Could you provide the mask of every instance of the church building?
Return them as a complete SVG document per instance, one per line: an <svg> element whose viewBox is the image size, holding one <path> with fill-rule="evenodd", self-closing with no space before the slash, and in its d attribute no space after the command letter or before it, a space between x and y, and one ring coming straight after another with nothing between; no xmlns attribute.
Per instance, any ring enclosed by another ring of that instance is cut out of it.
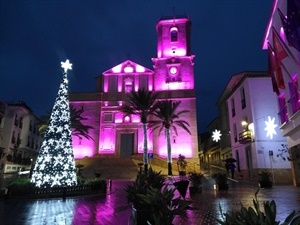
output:
<svg viewBox="0 0 300 225"><path fill-rule="evenodd" d="M92 126L88 134L93 138L88 139L80 138L73 136L73 145L75 158L78 159L85 157L107 157L128 158L135 154L143 154L143 131L142 124L139 117L133 116L125 116L119 109L126 99L126 95L132 91L137 91L142 88L151 91L159 93L159 100L166 100L180 101L181 103L178 110L189 110L189 112L183 115L182 119L188 122L191 135L181 128L177 128L178 136L174 133L171 133L171 139L172 157L177 159L180 153L185 156L188 161L198 163L197 117L196 112L196 98L194 76L194 56L191 52L191 22L188 17L161 18L156 25L157 37L157 53L156 57L151 59L153 63L153 70L130 60L127 60L105 71L101 75L96 78L96 92L90 92L70 93L70 104L77 109L83 109L82 117L87 120L81 121L86 125ZM148 151L158 157L167 158L167 144L166 137L163 131L160 136L156 131L152 132L148 129Z"/></svg>

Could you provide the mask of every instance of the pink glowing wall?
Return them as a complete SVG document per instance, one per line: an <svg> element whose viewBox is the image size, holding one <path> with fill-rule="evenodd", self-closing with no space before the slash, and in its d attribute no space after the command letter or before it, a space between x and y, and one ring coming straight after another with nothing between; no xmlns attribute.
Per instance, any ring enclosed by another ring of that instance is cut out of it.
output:
<svg viewBox="0 0 300 225"><path fill-rule="evenodd" d="M136 63L129 60L127 60L122 63L108 70L103 73L103 89L105 93L120 92L125 93L123 92L128 92L128 86L132 85L131 89L136 91L140 88L146 88L149 90L153 90L153 71L142 66ZM141 79L141 77L146 77L146 79Z"/></svg>
<svg viewBox="0 0 300 225"><path fill-rule="evenodd" d="M183 115L183 119L189 123L189 130L191 131L192 135L191 135L184 130L178 127L177 128L178 135L171 131L170 138L171 142L171 146L172 158L178 158L180 153L188 158L192 158L197 157L198 149L197 131L196 114L196 106L195 99L191 98L192 99L187 99L181 98L181 104L178 109L179 111L189 109L188 113ZM160 135L156 130L153 136L153 144L154 152L164 158L168 157L167 156L167 141L166 136L163 130Z"/></svg>
<svg viewBox="0 0 300 225"><path fill-rule="evenodd" d="M92 139L88 139L83 137L78 137L73 135L72 138L73 150L75 159L79 159L87 156L88 157L92 157L97 154L96 145L98 138L99 132L99 128L95 122L95 121L99 121L100 107L100 102L96 101L91 101L87 102L81 101L73 102L75 101L70 101L70 104L76 108L77 110L82 109L83 109L83 113L80 115L84 118L82 121L83 124L86 125L93 127L92 129L89 129L89 134L91 138ZM71 94L71 98L72 100L72 96Z"/></svg>

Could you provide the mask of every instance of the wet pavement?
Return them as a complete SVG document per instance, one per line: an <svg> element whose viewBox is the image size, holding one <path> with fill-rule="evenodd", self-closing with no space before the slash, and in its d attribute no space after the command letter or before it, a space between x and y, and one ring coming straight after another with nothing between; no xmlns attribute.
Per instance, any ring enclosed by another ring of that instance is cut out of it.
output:
<svg viewBox="0 0 300 225"><path fill-rule="evenodd" d="M124 188L127 183L132 181L126 180L112 180L112 189L108 191L106 195L97 195L93 196L68 198L64 201L61 199L55 199L25 200L16 199L0 200L0 224L5 225L97 225L131 225L131 207L127 202ZM258 188L257 184L245 181L241 182L236 182L230 181L228 191L218 191L213 189L213 181L209 178L204 180L203 185L202 193L191 196L187 193L186 197L192 200L192 209L187 210L187 216L183 217L176 217L173 222L174 225L188 225L192 224L203 225L217 225L215 218L220 218L221 214L219 208L219 204L224 211L239 210L241 202L246 207L253 206L253 202L254 194ZM277 220L282 221L294 210L300 210L300 188L291 186L273 186L273 189L261 189L257 195L260 202L275 200L277 207ZM168 179L169 187L172 187L172 183L178 180L179 178Z"/></svg>

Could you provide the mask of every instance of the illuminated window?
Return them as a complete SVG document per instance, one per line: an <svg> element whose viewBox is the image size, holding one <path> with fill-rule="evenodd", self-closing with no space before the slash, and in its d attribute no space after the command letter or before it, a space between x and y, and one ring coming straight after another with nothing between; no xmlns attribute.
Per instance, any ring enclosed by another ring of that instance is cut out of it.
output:
<svg viewBox="0 0 300 225"><path fill-rule="evenodd" d="M288 102L292 105L291 106L292 114L295 114L300 108L300 96L298 90L299 90L298 79L297 74L295 74L292 78L292 79L289 83L290 98Z"/></svg>
<svg viewBox="0 0 300 225"><path fill-rule="evenodd" d="M124 121L128 123L129 121L130 123L130 116L125 116Z"/></svg>
<svg viewBox="0 0 300 225"><path fill-rule="evenodd" d="M246 106L245 91L243 87L240 91L241 95L241 104L243 110Z"/></svg>
<svg viewBox="0 0 300 225"><path fill-rule="evenodd" d="M125 78L124 81L125 88L124 89L126 93L128 93L132 91L133 89L133 79L129 78Z"/></svg>
<svg viewBox="0 0 300 225"><path fill-rule="evenodd" d="M288 116L286 102L284 92L282 92L279 97L278 99L279 105L279 112L278 114L280 118L281 124L282 124L288 121Z"/></svg>
<svg viewBox="0 0 300 225"><path fill-rule="evenodd" d="M177 42L178 40L178 31L176 27L172 27L171 30L170 35L171 33L171 42Z"/></svg>

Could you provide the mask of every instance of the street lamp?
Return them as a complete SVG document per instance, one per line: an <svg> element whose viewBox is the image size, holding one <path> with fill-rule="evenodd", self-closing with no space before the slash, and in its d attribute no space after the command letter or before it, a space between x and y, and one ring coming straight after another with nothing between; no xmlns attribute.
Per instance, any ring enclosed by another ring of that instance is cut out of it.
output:
<svg viewBox="0 0 300 225"><path fill-rule="evenodd" d="M244 129L247 130L248 128L248 122L245 120L244 119L241 123Z"/></svg>

